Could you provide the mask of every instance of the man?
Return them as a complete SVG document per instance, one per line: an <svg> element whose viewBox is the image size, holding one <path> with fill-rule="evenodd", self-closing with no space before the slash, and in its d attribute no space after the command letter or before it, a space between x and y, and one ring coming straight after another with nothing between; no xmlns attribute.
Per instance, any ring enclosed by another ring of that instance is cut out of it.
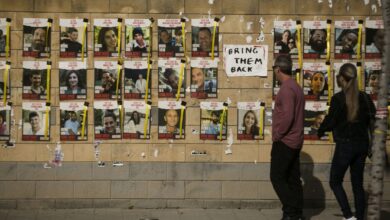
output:
<svg viewBox="0 0 390 220"><path fill-rule="evenodd" d="M163 133L169 133L173 134L175 133L179 133L177 126L177 124L179 120L178 114L176 110L174 109L170 109L166 111L164 116L164 120L166 123L166 128L165 126L166 132Z"/></svg>
<svg viewBox="0 0 390 220"><path fill-rule="evenodd" d="M103 123L104 129L101 133L108 134L116 134L116 116L113 112L109 111L107 111L104 115L103 119Z"/></svg>
<svg viewBox="0 0 390 220"><path fill-rule="evenodd" d="M76 112L73 111L69 113L69 117L71 117L65 122L64 127L66 129L65 134L68 135L77 135L78 130L80 127L80 123L77 119L77 115Z"/></svg>
<svg viewBox="0 0 390 220"><path fill-rule="evenodd" d="M33 35L31 47L31 50L34 51L45 52L46 42L46 29L42 27L39 27L34 30Z"/></svg>
<svg viewBox="0 0 390 220"><path fill-rule="evenodd" d="M339 42L336 42L336 46L342 46L341 53L355 54L355 47L357 43L358 39L358 34L355 30L351 30L347 29L346 31L345 29L339 38L340 39Z"/></svg>
<svg viewBox="0 0 390 220"><path fill-rule="evenodd" d="M75 28L68 28L67 31L68 38L61 40L61 45L64 44L68 46L65 49L66 52L74 52L76 53L81 52L82 48L82 44L77 41L78 39L78 30Z"/></svg>
<svg viewBox="0 0 390 220"><path fill-rule="evenodd" d="M367 45L366 50L367 53L383 53L383 50L385 42L384 37L385 37L385 33L384 29L377 29L375 32L374 37L373 35L373 40L371 44Z"/></svg>
<svg viewBox="0 0 390 220"><path fill-rule="evenodd" d="M40 119L39 114L37 112L33 111L34 112L30 112L29 117L30 127L31 125L31 130L27 130L25 134L26 135L44 135L44 133L42 129L41 130Z"/></svg>
<svg viewBox="0 0 390 220"><path fill-rule="evenodd" d="M137 93L145 93L146 87L146 81L147 80L143 79L143 75L141 74L139 74L135 86Z"/></svg>
<svg viewBox="0 0 390 220"><path fill-rule="evenodd" d="M198 36L199 50L200 51L204 51L208 52L211 51L212 37L210 29L206 27L203 27L199 28Z"/></svg>
<svg viewBox="0 0 390 220"><path fill-rule="evenodd" d="M280 89L276 97L272 118L272 138L273 142L271 154L271 163L270 176L272 184L282 204L283 216L282 220L297 220L302 219L303 199L303 193L300 178L300 152L303 144L304 124L304 97L302 89L291 76L292 72L292 62L289 56L281 55L276 58L273 68L274 73L281 85Z"/></svg>
<svg viewBox="0 0 390 220"><path fill-rule="evenodd" d="M311 45L311 50L313 50L309 52L323 53L326 51L324 51L326 48L326 30L324 29L314 29L309 31L311 36L309 42L310 47Z"/></svg>
<svg viewBox="0 0 390 220"><path fill-rule="evenodd" d="M211 118L210 118L208 126L206 127L205 134L213 134L215 135L220 133L220 129L219 116L218 116L216 111L212 111L211 114Z"/></svg>
<svg viewBox="0 0 390 220"><path fill-rule="evenodd" d="M130 44L131 44L131 48L133 52L134 51L147 52L147 45L145 40L144 39L144 34L141 28L139 27L135 27L132 33L133 39Z"/></svg>
<svg viewBox="0 0 390 220"><path fill-rule="evenodd" d="M32 94L36 94L41 95L45 94L45 89L42 85L41 87L41 82L42 78L41 74L39 70L31 70L30 77L31 88L30 89Z"/></svg>

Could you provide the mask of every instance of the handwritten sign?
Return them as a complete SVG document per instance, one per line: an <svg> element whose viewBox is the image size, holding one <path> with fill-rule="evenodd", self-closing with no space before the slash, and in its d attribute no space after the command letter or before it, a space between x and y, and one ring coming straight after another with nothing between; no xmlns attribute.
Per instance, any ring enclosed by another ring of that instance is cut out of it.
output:
<svg viewBox="0 0 390 220"><path fill-rule="evenodd" d="M260 76L264 77L267 76L268 49L268 45L224 45L224 66L226 73L228 77L239 76Z"/></svg>

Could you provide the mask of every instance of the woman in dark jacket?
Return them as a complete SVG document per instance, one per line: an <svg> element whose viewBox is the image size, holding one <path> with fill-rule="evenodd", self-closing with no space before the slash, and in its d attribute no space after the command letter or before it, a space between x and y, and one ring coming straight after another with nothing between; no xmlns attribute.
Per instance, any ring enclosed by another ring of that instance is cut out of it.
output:
<svg viewBox="0 0 390 220"><path fill-rule="evenodd" d="M344 218L352 220L356 219L363 220L366 206L363 184L363 175L366 157L368 152L369 142L368 130L370 121L374 119L375 111L375 107L370 97L365 92L359 92L357 78L357 72L356 68L353 64L347 63L341 66L337 79L337 85L343 89L334 95L331 100L329 113L325 118L318 131L318 137L323 136L325 131L332 131L336 146L332 162L330 174L330 185L339 204L343 213ZM354 218L345 191L342 185L344 176L349 166L350 170L356 213Z"/></svg>

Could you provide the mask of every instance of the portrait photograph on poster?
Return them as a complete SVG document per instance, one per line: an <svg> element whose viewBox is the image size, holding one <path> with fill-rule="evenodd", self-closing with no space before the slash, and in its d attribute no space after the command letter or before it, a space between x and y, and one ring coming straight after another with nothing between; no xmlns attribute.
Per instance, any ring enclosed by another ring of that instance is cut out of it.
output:
<svg viewBox="0 0 390 220"><path fill-rule="evenodd" d="M214 32L214 19L210 18L205 18L201 19L191 19L192 27L192 57L212 57L212 43L213 35L215 36L214 41L214 57L218 57L219 43L219 26L217 25L215 29L215 35Z"/></svg>
<svg viewBox="0 0 390 220"><path fill-rule="evenodd" d="M44 58L50 57L51 47L51 29L48 23L52 23L52 19L40 18L23 18L23 57L27 57Z"/></svg>
<svg viewBox="0 0 390 220"><path fill-rule="evenodd" d="M95 61L94 64L95 67L94 72L95 79L94 94L95 99L121 99L122 81L121 76L122 67L114 61Z"/></svg>
<svg viewBox="0 0 390 220"><path fill-rule="evenodd" d="M3 99L5 94L8 100L10 98L11 84L11 78L12 74L10 74L10 68L7 70L7 61L0 61L0 99ZM6 73L6 79L8 80L4 81L4 79ZM6 91L4 91L4 86L6 86ZM10 65L10 63L8 63L9 67Z"/></svg>
<svg viewBox="0 0 390 220"><path fill-rule="evenodd" d="M184 57L184 48L182 34L182 25L180 19L158 19L158 57Z"/></svg>
<svg viewBox="0 0 390 220"><path fill-rule="evenodd" d="M381 62L380 60L376 61L366 61L365 64L365 88L365 92L370 95L373 100L377 100L378 96L379 88L379 78L382 71L382 67Z"/></svg>
<svg viewBox="0 0 390 220"><path fill-rule="evenodd" d="M181 102L171 101L159 101L158 104L158 139L185 139L185 126L186 122L185 117L186 119L185 108L183 114L181 114L182 108ZM182 122L181 128L181 136L180 133L180 122Z"/></svg>
<svg viewBox="0 0 390 220"><path fill-rule="evenodd" d="M303 21L303 35L304 43L303 58L312 59L326 58L327 48L327 21Z"/></svg>
<svg viewBox="0 0 390 220"><path fill-rule="evenodd" d="M125 100L124 103L124 122L123 135L123 139L150 139L150 107L143 101L129 101Z"/></svg>
<svg viewBox="0 0 390 220"><path fill-rule="evenodd" d="M88 31L85 27L84 29L85 23L88 23L88 19L60 19L60 58L75 58L82 57L81 52L82 54L82 47L84 47L83 51L84 53L84 57L87 57L88 48L87 43L87 35ZM84 42L82 41L84 36Z"/></svg>
<svg viewBox="0 0 390 220"><path fill-rule="evenodd" d="M125 56L131 58L144 57L148 57L148 53L150 53L151 37L151 21L148 19L125 19L126 30L125 31Z"/></svg>
<svg viewBox="0 0 390 220"><path fill-rule="evenodd" d="M11 106L7 104L3 105L5 104L2 102L0 102L0 140L10 140L11 122Z"/></svg>
<svg viewBox="0 0 390 220"><path fill-rule="evenodd" d="M274 56L276 56L280 54L288 54L293 58L298 58L298 50L296 46L296 22L294 21L274 21Z"/></svg>
<svg viewBox="0 0 390 220"><path fill-rule="evenodd" d="M307 62L303 63L303 85L304 95L306 100L328 100L328 82L327 65L324 63L312 63Z"/></svg>
<svg viewBox="0 0 390 220"><path fill-rule="evenodd" d="M60 141L78 141L87 140L88 132L88 115L85 116L85 122L83 121L84 117L84 113L88 114L88 111L84 111L85 103L80 101L78 102L60 102ZM83 130L83 123L85 123L84 128ZM84 136L82 133L84 130Z"/></svg>
<svg viewBox="0 0 390 220"><path fill-rule="evenodd" d="M23 99L38 100L46 100L47 93L46 88L47 90L47 62L43 61L23 61L23 88L22 97Z"/></svg>
<svg viewBox="0 0 390 220"><path fill-rule="evenodd" d="M47 107L45 102L22 102L22 141L46 141L50 140L50 107ZM48 135L45 137L45 133Z"/></svg>
<svg viewBox="0 0 390 220"><path fill-rule="evenodd" d="M175 98L178 90L179 90L179 82L181 70L181 60L177 59L158 59L158 98ZM186 70L184 66L181 78L182 78L182 82L180 90L180 98L185 98L186 80Z"/></svg>
<svg viewBox="0 0 390 220"><path fill-rule="evenodd" d="M0 57L5 57L7 56L6 52L7 38L9 38L8 42L11 44L11 35L7 33L7 25L10 25L11 19L9 18L0 18ZM11 45L9 45L9 48L11 48ZM9 33L11 33L10 31Z"/></svg>
<svg viewBox="0 0 390 220"><path fill-rule="evenodd" d="M119 108L117 101L94 101L94 126L95 140L100 140L121 139L122 135L121 134L121 121Z"/></svg>
<svg viewBox="0 0 390 220"><path fill-rule="evenodd" d="M86 99L87 93L87 84L86 86L87 79L87 75L86 62L70 61L59 61L59 94L60 100L67 100Z"/></svg>
<svg viewBox="0 0 390 220"><path fill-rule="evenodd" d="M226 113L221 126L221 119L223 115L224 103L222 102L200 102L201 118L201 126L200 139L203 140L219 140L221 133L221 128L222 126L222 137L221 135L222 140L226 140L227 130L227 111Z"/></svg>
<svg viewBox="0 0 390 220"><path fill-rule="evenodd" d="M94 19L94 57L118 57L118 51L119 39L120 35L118 33L118 19Z"/></svg>
<svg viewBox="0 0 390 220"><path fill-rule="evenodd" d="M147 78L148 65L146 60L142 60L138 61L133 60L131 61L125 61L124 66L124 99L144 99L146 94L146 88L148 88L148 99L152 98L151 97L151 88L152 70L150 70L149 77L148 81Z"/></svg>
<svg viewBox="0 0 390 220"><path fill-rule="evenodd" d="M312 101L306 101L305 105L304 118L304 139L307 140L319 140L318 136L317 135L318 130L326 115L327 107L328 109L327 104L326 102ZM329 140L329 136L327 131L324 136L320 138L322 139L320 140Z"/></svg>
<svg viewBox="0 0 390 220"><path fill-rule="evenodd" d="M360 21L335 21L335 55L334 54L335 59L353 59L357 58L358 42L358 22Z"/></svg>
<svg viewBox="0 0 390 220"><path fill-rule="evenodd" d="M385 41L385 32L384 27L383 20L368 20L366 21L365 30L366 37L365 52L365 58L368 59L379 59L382 57Z"/></svg>
<svg viewBox="0 0 390 220"><path fill-rule="evenodd" d="M218 59L210 60L206 60L192 59L191 62L191 84L190 88L191 94L191 98L205 99L206 98L217 98L218 78Z"/></svg>
<svg viewBox="0 0 390 220"><path fill-rule="evenodd" d="M260 131L260 127L264 128L264 110L261 114L260 108L261 110L261 102L237 102L237 140L259 140L264 139L264 131ZM261 127L260 125L261 121L263 123Z"/></svg>

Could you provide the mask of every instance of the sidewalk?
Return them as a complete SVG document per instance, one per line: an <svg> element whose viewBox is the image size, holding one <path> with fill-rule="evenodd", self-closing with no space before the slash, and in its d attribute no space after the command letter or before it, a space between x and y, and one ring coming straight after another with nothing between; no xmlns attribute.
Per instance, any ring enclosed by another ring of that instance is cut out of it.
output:
<svg viewBox="0 0 390 220"><path fill-rule="evenodd" d="M50 209L46 210L0 210L0 219L3 220L281 220L281 211L277 209L262 209L264 210L246 209L242 210L238 209L136 209L132 210L120 209L71 209L53 210ZM304 211L307 220L341 220L342 218L338 209L316 210L313 209ZM390 219L390 209L382 211L382 218L380 219L386 220Z"/></svg>

